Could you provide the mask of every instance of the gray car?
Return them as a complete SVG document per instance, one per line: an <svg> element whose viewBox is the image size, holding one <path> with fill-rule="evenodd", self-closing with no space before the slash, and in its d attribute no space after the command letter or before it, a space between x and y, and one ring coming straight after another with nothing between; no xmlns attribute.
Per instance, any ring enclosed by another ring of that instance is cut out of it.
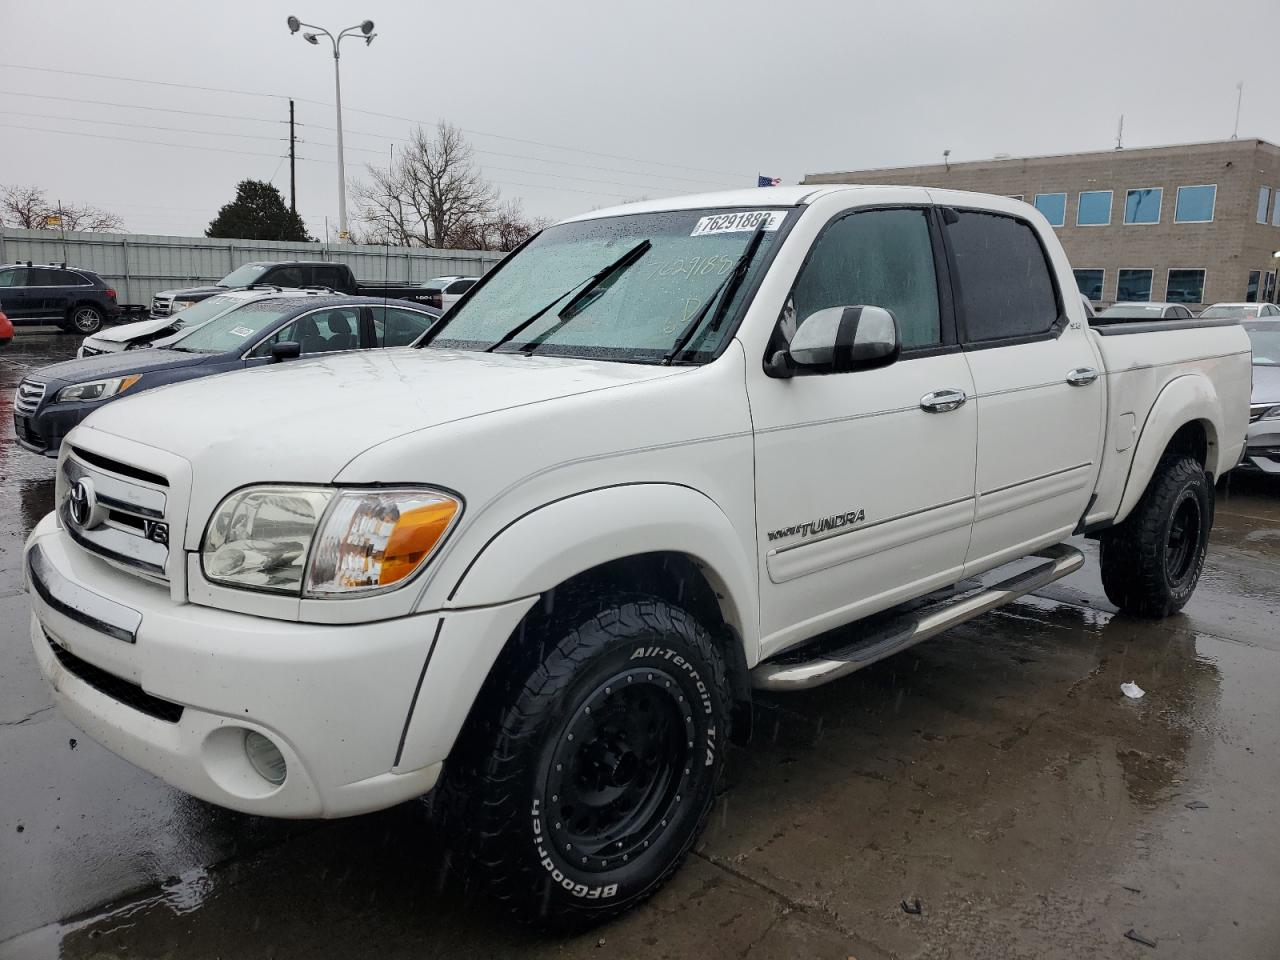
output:
<svg viewBox="0 0 1280 960"><path fill-rule="evenodd" d="M1239 468L1280 475L1280 319L1245 321L1243 325L1251 340L1253 355L1253 381L1249 424L1244 457Z"/></svg>

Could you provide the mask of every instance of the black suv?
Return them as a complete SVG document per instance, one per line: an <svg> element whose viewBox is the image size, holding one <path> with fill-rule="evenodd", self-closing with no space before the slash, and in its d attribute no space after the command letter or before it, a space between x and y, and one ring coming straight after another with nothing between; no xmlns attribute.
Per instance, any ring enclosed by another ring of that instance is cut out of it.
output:
<svg viewBox="0 0 1280 960"><path fill-rule="evenodd" d="M78 268L69 268L64 264L36 265L28 263L0 266L0 308L15 325L54 322L68 332L90 334L98 331L106 320L118 318L122 311L116 299L116 292L97 274Z"/></svg>

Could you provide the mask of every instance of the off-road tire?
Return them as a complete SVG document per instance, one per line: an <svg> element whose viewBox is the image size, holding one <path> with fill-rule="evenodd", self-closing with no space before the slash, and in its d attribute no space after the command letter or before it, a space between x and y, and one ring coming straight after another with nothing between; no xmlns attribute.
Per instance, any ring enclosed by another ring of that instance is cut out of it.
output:
<svg viewBox="0 0 1280 960"><path fill-rule="evenodd" d="M86 336L95 333L103 327L104 317L102 310L92 304L82 304L73 307L68 311L64 321L60 324L63 330L69 333Z"/></svg>
<svg viewBox="0 0 1280 960"><path fill-rule="evenodd" d="M646 597L624 599L549 618L522 632L486 684L448 761L435 808L451 847L451 863L469 891L486 895L519 921L554 930L582 929L628 910L654 893L678 868L701 833L721 782L732 703L724 660L707 631L688 612L662 600ZM634 798L637 812L631 819L617 812Z"/></svg>
<svg viewBox="0 0 1280 960"><path fill-rule="evenodd" d="M1141 499L1126 520L1100 537L1101 576L1107 598L1124 612L1143 617L1162 618L1179 611L1192 596L1202 570L1212 518L1214 492L1201 464L1189 456L1170 456L1162 460Z"/></svg>

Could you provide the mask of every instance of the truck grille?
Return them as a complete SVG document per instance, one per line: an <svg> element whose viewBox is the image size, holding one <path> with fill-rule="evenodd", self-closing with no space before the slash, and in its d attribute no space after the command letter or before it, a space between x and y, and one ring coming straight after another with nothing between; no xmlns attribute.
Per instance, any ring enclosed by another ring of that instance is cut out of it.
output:
<svg viewBox="0 0 1280 960"><path fill-rule="evenodd" d="M172 307L172 300L155 297L152 304L151 313L154 316L167 316L171 313Z"/></svg>
<svg viewBox="0 0 1280 960"><path fill-rule="evenodd" d="M25 416L30 416L34 414L44 396L46 385L40 382L31 380L23 380L19 385L15 394L14 405L15 412Z"/></svg>
<svg viewBox="0 0 1280 960"><path fill-rule="evenodd" d="M58 506L58 512L67 533L80 547L130 571L160 580L168 580L169 537L167 481L160 475L73 447L61 466L66 491ZM74 511L72 499L81 480L80 516ZM83 506L86 500L94 501L87 507Z"/></svg>

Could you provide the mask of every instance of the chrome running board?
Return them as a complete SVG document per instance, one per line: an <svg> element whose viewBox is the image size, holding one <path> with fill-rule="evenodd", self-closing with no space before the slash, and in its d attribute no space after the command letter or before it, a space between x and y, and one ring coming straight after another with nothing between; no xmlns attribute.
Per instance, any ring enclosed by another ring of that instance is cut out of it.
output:
<svg viewBox="0 0 1280 960"><path fill-rule="evenodd" d="M836 680L960 624L1006 604L1072 573L1084 564L1085 558L1081 551L1066 544L1056 544L1030 555L1045 562L974 593L908 613L884 623L845 647L825 652L814 659L798 662L764 662L751 671L752 685L758 689L776 691L804 690ZM795 650L788 652L789 659L797 655Z"/></svg>

